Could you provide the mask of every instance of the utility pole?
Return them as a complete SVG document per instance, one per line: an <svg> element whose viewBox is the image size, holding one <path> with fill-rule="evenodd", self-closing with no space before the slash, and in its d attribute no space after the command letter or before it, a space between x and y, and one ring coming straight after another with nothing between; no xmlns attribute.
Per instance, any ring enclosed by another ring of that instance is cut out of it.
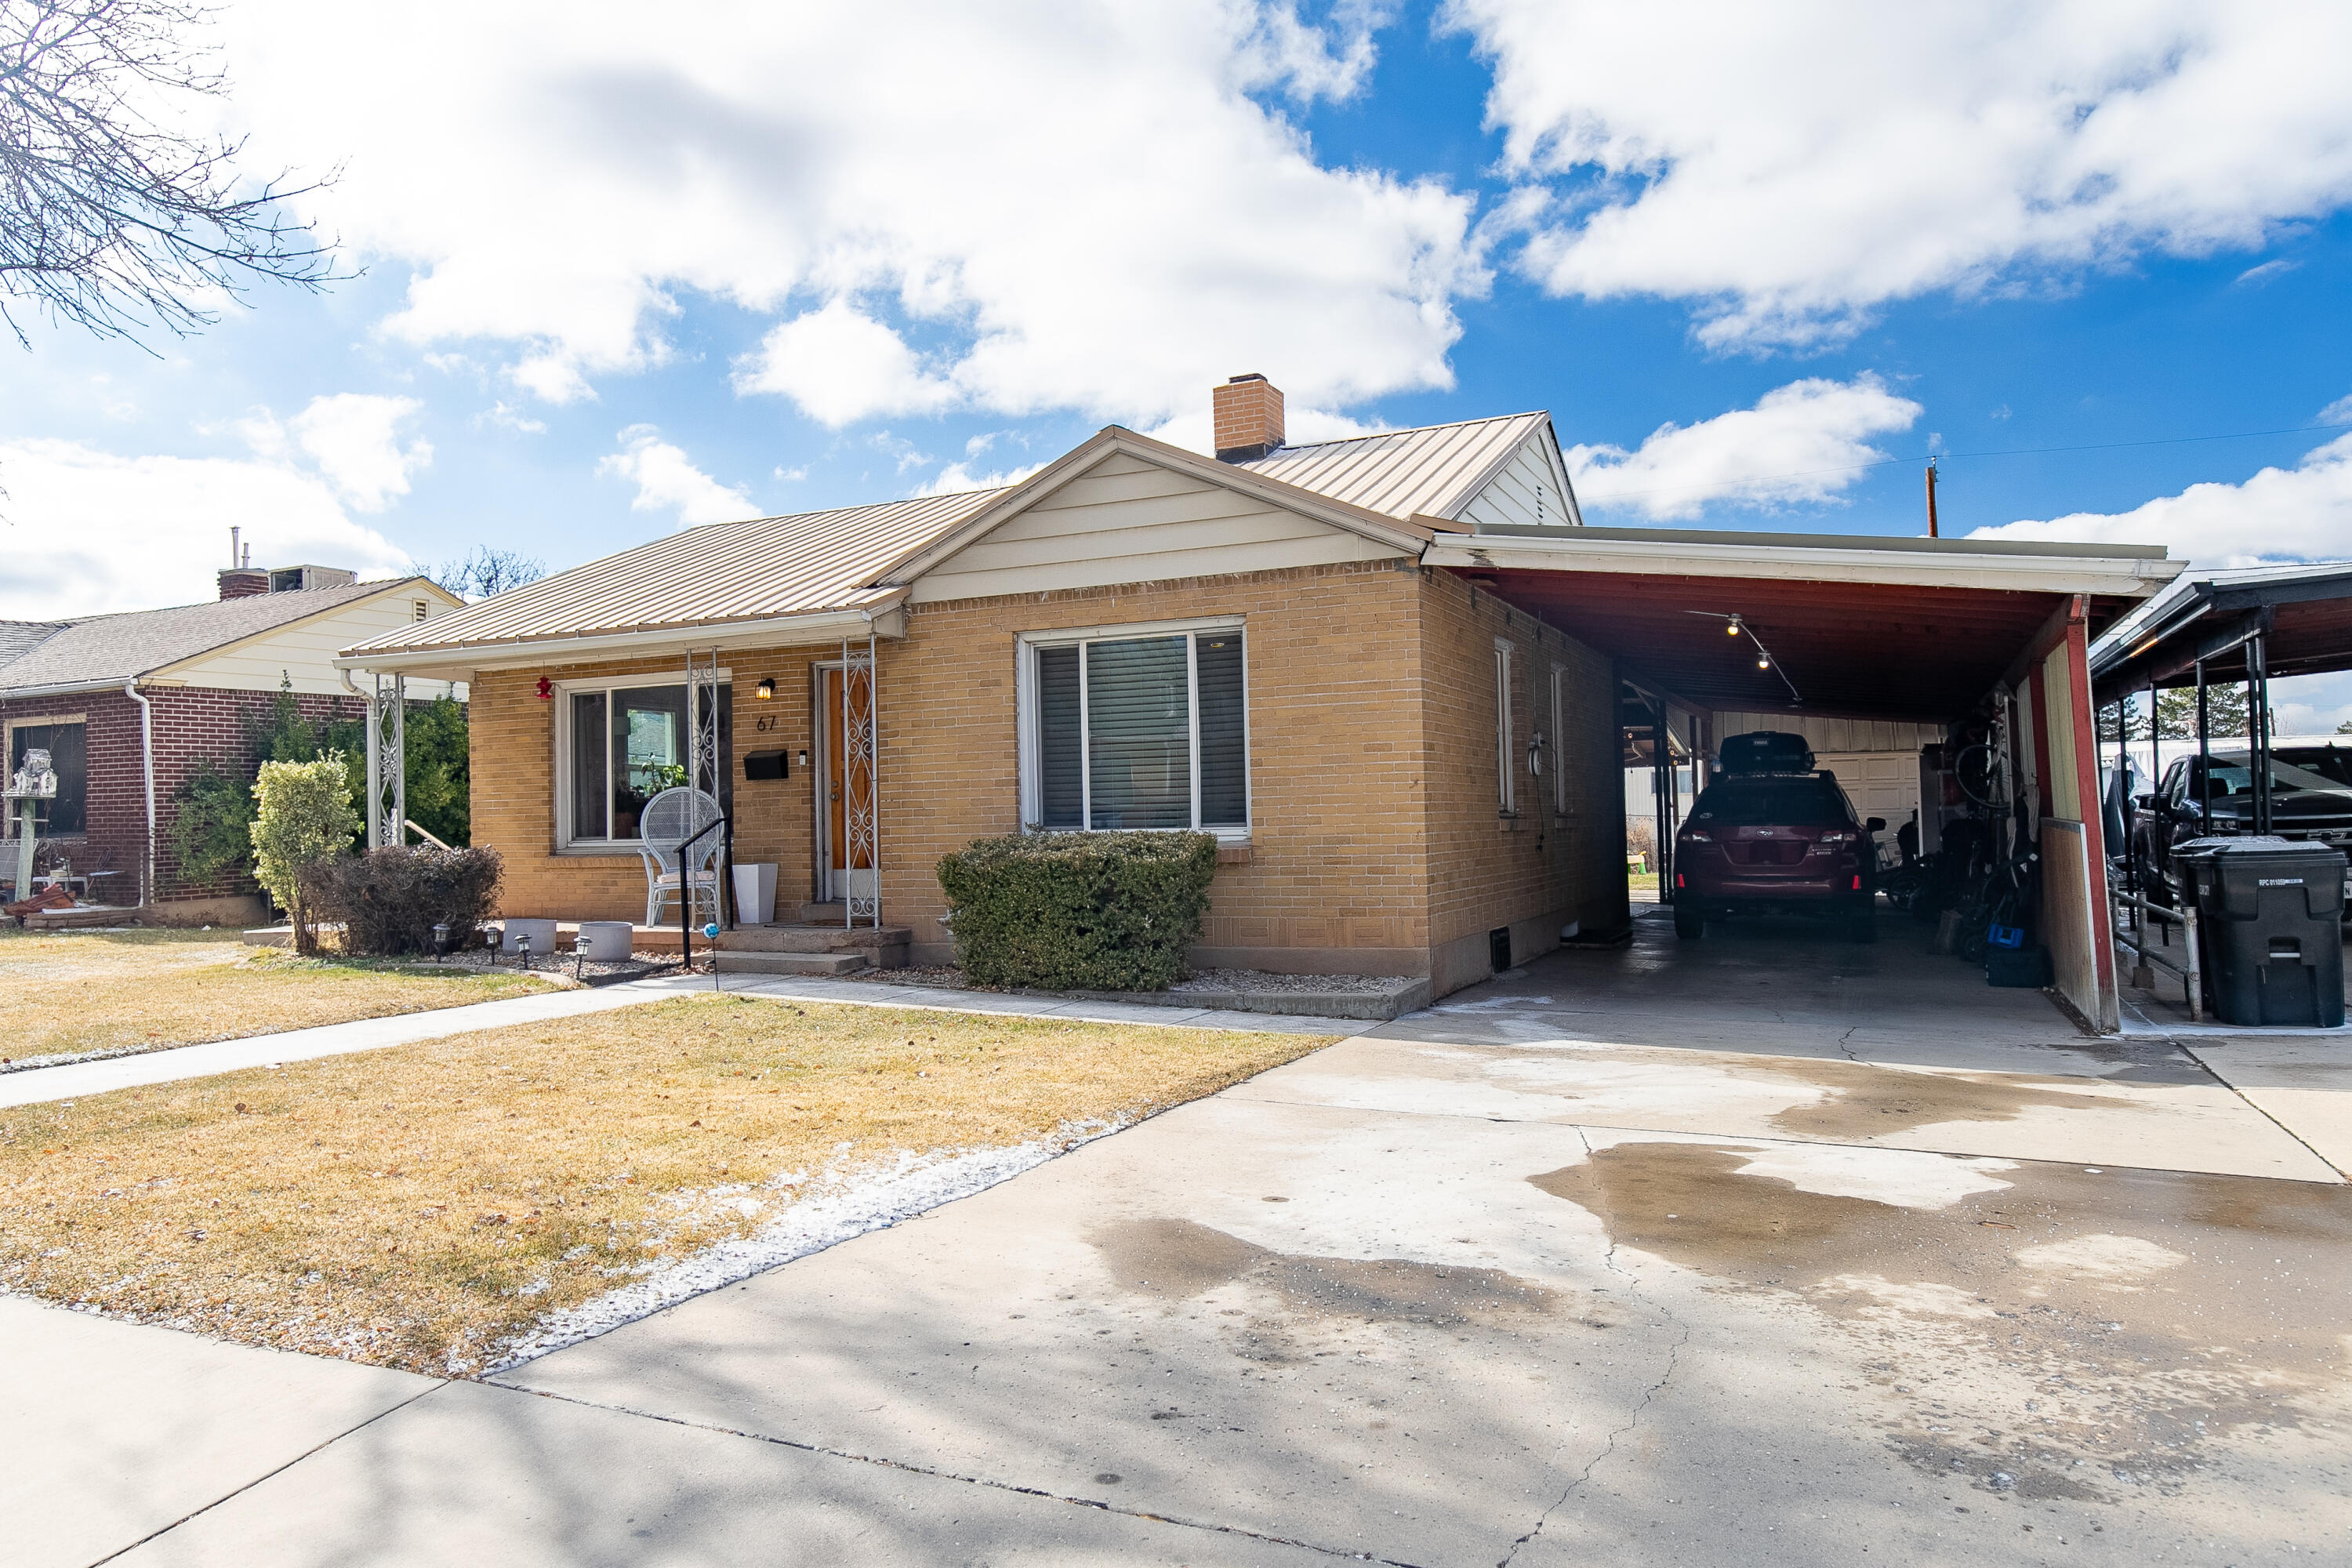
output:
<svg viewBox="0 0 2352 1568"><path fill-rule="evenodd" d="M1927 464L1925 479L1928 535L1931 539L1939 537L1937 494L1938 474L1936 458L1931 456Z"/></svg>

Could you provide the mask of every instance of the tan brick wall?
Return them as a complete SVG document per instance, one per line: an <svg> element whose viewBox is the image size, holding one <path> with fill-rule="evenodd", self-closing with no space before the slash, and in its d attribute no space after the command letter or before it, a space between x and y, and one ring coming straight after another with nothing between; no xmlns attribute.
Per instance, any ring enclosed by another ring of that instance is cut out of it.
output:
<svg viewBox="0 0 2352 1568"><path fill-rule="evenodd" d="M1245 619L1253 823L1249 860L1220 867L1203 933L1202 962L1430 973L1434 952L1475 948L1475 960L1440 960L1443 990L1485 975L1485 931L1511 924L1525 952L1563 917L1604 926L1623 919L1611 674L1606 660L1452 577L1378 562L1224 577L920 605L910 609L907 638L880 647L881 894L887 921L912 927L919 958L949 951L936 861L972 837L1019 830L1016 656L1020 633L1234 615ZM553 703L536 697L538 679L682 678L674 659L483 673L473 683L474 838L507 855L506 909L557 918L634 918L642 913L644 880L637 858L554 853ZM814 751L812 668L838 647L731 653L738 860L777 862L780 910L814 893L814 800L807 775L753 784L740 772L751 750ZM1500 832L1496 813L1491 654L1498 632L1519 644L1517 733L1549 723L1545 683L1554 658L1576 671L1581 700L1573 742L1598 779L1581 792L1591 809L1560 820L1524 779L1521 831ZM752 696L761 677L777 682L772 702Z"/></svg>
<svg viewBox="0 0 2352 1568"><path fill-rule="evenodd" d="M1515 960L1557 946L1561 926L1570 920L1593 930L1614 929L1625 917L1622 849L1613 673L1608 659L1449 573L1422 573L1420 621L1426 685L1423 710L1429 788L1430 917L1433 988L1441 994L1489 973L1488 932L1509 926ZM1496 740L1496 638L1513 644L1511 693L1516 817L1501 816ZM1547 766L1570 766L1570 814L1557 810L1551 777L1530 774L1527 763L1528 738L1539 729L1551 742ZM1553 735L1549 680L1555 665L1567 670L1567 736Z"/></svg>

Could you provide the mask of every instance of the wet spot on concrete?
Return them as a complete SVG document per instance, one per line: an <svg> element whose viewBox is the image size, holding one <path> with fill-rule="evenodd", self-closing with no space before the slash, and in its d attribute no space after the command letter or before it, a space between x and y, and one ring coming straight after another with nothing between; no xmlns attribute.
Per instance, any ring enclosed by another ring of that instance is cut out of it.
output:
<svg viewBox="0 0 2352 1568"><path fill-rule="evenodd" d="M2012 1121L2030 1109L2093 1110L2112 1112L2132 1109L2132 1102L2113 1097L2086 1094L2063 1087L2069 1079L2020 1075L1916 1071L1864 1063L1784 1058L1742 1062L1739 1071L1799 1081L1831 1092L1817 1101L1790 1107L1772 1117L1771 1125L1797 1135L1854 1140L1942 1122Z"/></svg>
<svg viewBox="0 0 2352 1568"><path fill-rule="evenodd" d="M1432 1264L1405 1258L1361 1259L1280 1253L1190 1220L1153 1216L1106 1226L1090 1237L1116 1281L1123 1288L1170 1300L1199 1296L1223 1285L1244 1281L1277 1293L1290 1312L1313 1319L1345 1318L1378 1322L1446 1324L1485 1322L1517 1314L1554 1312L1561 1304L1560 1292L1500 1269Z"/></svg>
<svg viewBox="0 0 2352 1568"><path fill-rule="evenodd" d="M2352 1187L2264 1179L2019 1163L2002 1172L2007 1186L1927 1208L1807 1192L1756 1168L1753 1145L1627 1141L1599 1151L1583 1163L1528 1177L1536 1187L1591 1212L1619 1246L1642 1249L1773 1303L1802 1302L1831 1331L1857 1343L1889 1404L1882 1424L1895 1450L1939 1477L1957 1466L1982 1483L2006 1473L2020 1497L2118 1497L2141 1485L2175 1485L2197 1468L2212 1439L2295 1432L2332 1445L2352 1409L2337 1303L2352 1294Z"/></svg>

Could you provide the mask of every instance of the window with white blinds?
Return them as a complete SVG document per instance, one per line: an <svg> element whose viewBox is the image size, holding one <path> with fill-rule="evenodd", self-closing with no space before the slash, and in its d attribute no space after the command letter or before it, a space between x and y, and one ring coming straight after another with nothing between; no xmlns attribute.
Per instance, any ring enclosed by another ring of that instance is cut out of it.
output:
<svg viewBox="0 0 2352 1568"><path fill-rule="evenodd" d="M1247 833L1249 819L1244 634L1238 626L1032 641L1024 806L1030 821L1048 829L1202 829L1234 836Z"/></svg>

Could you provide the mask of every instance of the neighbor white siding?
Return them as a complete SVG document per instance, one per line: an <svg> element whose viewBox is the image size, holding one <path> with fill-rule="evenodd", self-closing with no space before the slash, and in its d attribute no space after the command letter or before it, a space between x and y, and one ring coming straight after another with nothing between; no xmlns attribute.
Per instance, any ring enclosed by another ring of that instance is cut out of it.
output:
<svg viewBox="0 0 2352 1568"><path fill-rule="evenodd" d="M1539 428L1528 436L1510 460L1466 503L1454 512L1455 519L1483 528L1500 526L1572 526L1581 522L1569 504L1566 477L1545 430Z"/></svg>
<svg viewBox="0 0 2352 1568"><path fill-rule="evenodd" d="M152 684L276 691L287 679L296 693L343 694L346 690L331 661L337 652L358 642L417 622L420 604L426 620L459 608L437 592L410 583L240 642L159 673ZM413 698L437 697L446 690L462 699L467 691L463 682L411 681L408 694ZM355 676L364 690L367 678Z"/></svg>
<svg viewBox="0 0 2352 1568"><path fill-rule="evenodd" d="M1399 556L1402 552L1270 505L1233 489L1124 454L1114 454L932 568L911 584L910 596L917 603L1254 572Z"/></svg>

